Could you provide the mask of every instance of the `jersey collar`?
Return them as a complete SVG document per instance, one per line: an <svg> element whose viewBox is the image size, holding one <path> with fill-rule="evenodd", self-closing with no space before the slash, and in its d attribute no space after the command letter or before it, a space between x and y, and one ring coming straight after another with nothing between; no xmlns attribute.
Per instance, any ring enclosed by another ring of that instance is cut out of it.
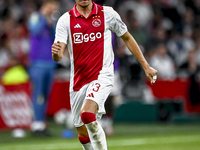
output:
<svg viewBox="0 0 200 150"><path fill-rule="evenodd" d="M98 13L98 9L97 4L93 2L93 9L89 16L86 18L88 18L92 15L96 15ZM74 4L73 10L73 14L74 12L75 17L81 17L82 15L78 12L76 8L77 4L75 6Z"/></svg>

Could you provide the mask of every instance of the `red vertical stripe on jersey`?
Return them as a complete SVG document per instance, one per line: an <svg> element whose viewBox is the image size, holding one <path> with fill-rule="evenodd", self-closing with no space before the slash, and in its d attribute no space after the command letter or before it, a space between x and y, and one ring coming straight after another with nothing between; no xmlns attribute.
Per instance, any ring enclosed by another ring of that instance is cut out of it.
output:
<svg viewBox="0 0 200 150"><path fill-rule="evenodd" d="M102 10L103 8L104 7L94 4L93 11L89 17L85 18L80 16L76 17L71 9L70 14L70 23L71 33L73 45L73 49L74 69L74 82L73 89L74 91L78 91L81 87L90 82L97 79L99 74L102 69L103 64L104 46L104 14Z"/></svg>

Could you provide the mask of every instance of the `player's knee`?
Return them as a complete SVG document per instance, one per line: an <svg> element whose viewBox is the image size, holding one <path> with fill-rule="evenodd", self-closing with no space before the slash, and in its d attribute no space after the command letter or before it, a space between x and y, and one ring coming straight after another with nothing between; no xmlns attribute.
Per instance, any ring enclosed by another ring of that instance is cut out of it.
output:
<svg viewBox="0 0 200 150"><path fill-rule="evenodd" d="M81 113L80 117L81 115L81 119L84 124L88 124L94 121L96 121L96 115L94 113L88 112L85 112Z"/></svg>

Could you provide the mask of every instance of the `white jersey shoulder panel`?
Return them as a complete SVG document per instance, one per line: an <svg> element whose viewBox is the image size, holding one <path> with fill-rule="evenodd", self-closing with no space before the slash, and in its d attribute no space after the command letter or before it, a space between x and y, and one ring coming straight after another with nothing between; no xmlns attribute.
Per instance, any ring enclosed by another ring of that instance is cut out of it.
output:
<svg viewBox="0 0 200 150"><path fill-rule="evenodd" d="M104 12L106 25L107 24L109 24L109 29L115 33L118 37L122 36L123 34L127 32L127 26L125 24L122 20L118 13L111 7L107 6L102 6L104 7L104 11L103 9Z"/></svg>

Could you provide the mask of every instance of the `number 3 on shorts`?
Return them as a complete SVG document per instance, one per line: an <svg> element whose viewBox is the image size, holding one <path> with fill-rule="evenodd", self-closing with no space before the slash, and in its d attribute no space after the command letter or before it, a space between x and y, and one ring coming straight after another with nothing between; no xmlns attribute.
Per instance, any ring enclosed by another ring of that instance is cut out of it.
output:
<svg viewBox="0 0 200 150"><path fill-rule="evenodd" d="M90 86L92 87L89 87L87 94L86 98L87 97L93 97L94 99L94 95L93 92L98 92L101 85L98 83L94 83Z"/></svg>
<svg viewBox="0 0 200 150"><path fill-rule="evenodd" d="M93 90L94 92L98 92L99 89L101 85L99 83L95 83L92 87L94 87Z"/></svg>

